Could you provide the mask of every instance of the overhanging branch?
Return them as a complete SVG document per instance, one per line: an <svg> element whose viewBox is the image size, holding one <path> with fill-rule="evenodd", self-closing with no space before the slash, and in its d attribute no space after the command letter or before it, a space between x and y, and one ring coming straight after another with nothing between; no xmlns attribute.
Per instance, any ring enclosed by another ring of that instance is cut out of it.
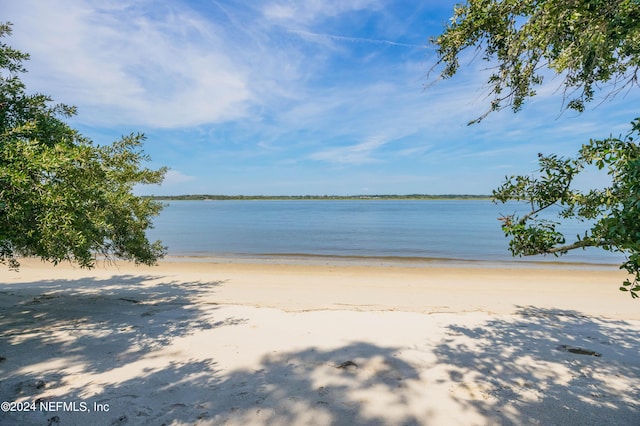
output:
<svg viewBox="0 0 640 426"><path fill-rule="evenodd" d="M603 240L597 241L585 240L581 240L568 245L553 247L545 251L544 254L563 253L572 250L581 248L592 247L613 246L613 242Z"/></svg>

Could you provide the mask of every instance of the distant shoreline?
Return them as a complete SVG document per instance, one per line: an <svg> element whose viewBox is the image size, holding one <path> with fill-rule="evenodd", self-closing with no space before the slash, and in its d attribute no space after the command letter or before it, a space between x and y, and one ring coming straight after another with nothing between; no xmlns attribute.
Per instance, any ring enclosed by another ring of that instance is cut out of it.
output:
<svg viewBox="0 0 640 426"><path fill-rule="evenodd" d="M492 199L492 195L454 194L441 194L437 195L423 194L412 194L398 195L394 194L348 195L344 196L336 195L229 195L195 194L187 194L189 195L145 196L145 198L151 198L157 200L169 201L196 200L458 200L488 200Z"/></svg>

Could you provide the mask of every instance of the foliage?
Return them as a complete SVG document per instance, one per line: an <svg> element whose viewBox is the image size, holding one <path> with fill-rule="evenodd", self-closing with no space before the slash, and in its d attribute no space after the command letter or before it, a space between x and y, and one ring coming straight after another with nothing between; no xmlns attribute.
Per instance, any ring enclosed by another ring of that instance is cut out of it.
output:
<svg viewBox="0 0 640 426"><path fill-rule="evenodd" d="M474 47L493 68L488 81L492 98L489 110L470 123L477 123L494 111L510 106L514 112L519 111L527 98L535 96L536 90L543 82L544 70L549 69L563 79L565 108L582 112L597 90L604 88L608 96L614 96L623 90L638 84L638 72L640 65L640 1L634 0L470 0L456 7L451 22L442 34L433 40L439 57L436 67L443 66L441 78L449 78L458 71L460 57L467 48ZM633 281L627 279L621 288L637 298L640 290L640 147L635 139L640 135L640 118L632 122L632 130L626 137L592 140L580 150L577 156L569 159L539 154L540 174L536 176L512 176L493 193L496 201L506 202L510 200L525 201L531 206L531 211L523 216L508 215L501 218L505 234L511 238L510 249L514 255L565 254L570 250L592 246L625 253L628 259L620 266L631 274ZM569 244L557 227L558 223L540 218L540 213L552 206L559 206L561 219L572 218L592 223L591 227ZM611 180L611 186L582 193L570 187L576 175L589 166L607 170Z"/></svg>
<svg viewBox="0 0 640 426"><path fill-rule="evenodd" d="M640 147L633 139L640 136L640 120L634 120L630 134L623 138L609 138L601 140L592 140L581 148L576 158L560 158L554 155L547 156L539 155L540 176L512 176L499 188L494 191L494 198L498 201L505 202L510 200L525 201L530 205L531 211L523 216L506 215L501 218L503 231L511 238L509 246L513 255L553 254L558 256L576 248L597 247L627 254L627 261L621 266L633 276L633 281L626 280L620 290L627 291L635 298L640 290ZM574 242L567 243L564 235L556 229L559 223L540 218L540 213L552 206L560 206L559 216L564 219L575 219L592 222L591 227L582 235L577 234ZM576 175L589 166L606 170L611 179L611 185L601 189L593 189L586 193L573 189L571 185Z"/></svg>
<svg viewBox="0 0 640 426"><path fill-rule="evenodd" d="M75 108L60 104L51 105L51 98L41 94L28 95L18 74L26 71L22 63L30 56L0 42L0 199L0 262L15 268L19 265L15 256L36 256L55 263L67 260L85 267L93 267L96 255L102 255L108 259L121 258L145 264L153 264L165 252L160 242L151 243L146 239L145 230L151 226L151 218L160 212L161 203L131 194L135 184L156 184L162 181L166 169L152 170L140 166L148 158L141 149L144 135L132 134L110 145L97 146L62 120L75 115ZM0 39L12 33L10 24L0 24Z"/></svg>
<svg viewBox="0 0 640 426"><path fill-rule="evenodd" d="M568 108L583 112L586 102L593 100L595 91L601 83L610 85L610 94L613 95L638 82L637 75L640 64L640 2L636 0L470 0L464 5L456 6L451 22L442 35L432 40L436 46L439 59L436 65L445 65L441 75L444 79L453 76L460 67L459 58L465 49L475 46L485 60L496 65L488 81L493 97L489 111L475 121L480 121L490 112L510 105L514 111L520 110L525 99L536 94L535 88L543 83L542 70L549 68L562 77Z"/></svg>

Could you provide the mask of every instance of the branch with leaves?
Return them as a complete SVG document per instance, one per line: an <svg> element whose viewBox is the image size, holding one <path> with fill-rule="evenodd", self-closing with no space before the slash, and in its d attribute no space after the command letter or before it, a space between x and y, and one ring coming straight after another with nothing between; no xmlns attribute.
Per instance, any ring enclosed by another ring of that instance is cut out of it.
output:
<svg viewBox="0 0 640 426"><path fill-rule="evenodd" d="M610 87L609 95L613 96L623 90L638 85L640 46L640 3L636 0L471 0L455 7L451 22L442 35L433 39L439 59L433 69L443 68L440 75L444 79L453 76L460 67L460 57L465 50L473 47L491 67L492 73L488 80L491 99L489 110L471 123L479 122L491 112L510 106L514 111L519 111L526 99L536 95L536 88L543 83L543 70L550 69L563 79L566 108L583 111L586 103L593 101L596 88L606 84Z"/></svg>
<svg viewBox="0 0 640 426"><path fill-rule="evenodd" d="M488 79L490 108L469 124L480 123L489 113L509 107L517 113L528 98L534 96L547 72L560 78L563 94L563 108L582 112L586 104L594 100L596 91L609 98L638 86L638 73L640 69L640 2L636 0L469 0L455 7L453 17L441 35L432 39L439 59L431 70L440 69L440 78L449 78L456 74L465 51L470 48L487 63L492 72ZM539 155L540 174L536 176L513 176L494 192L495 201L526 201L531 210L520 218L510 214L501 218L505 234L511 238L510 249L513 255L549 254L560 255L579 248L597 247L626 254L628 260L620 266L633 276L624 282L620 290L629 291L635 299L640 292L640 148L634 139L640 132L639 120L635 119L629 134L625 137L594 140L583 146L575 158L565 159L552 155ZM612 185L584 193L571 189L572 180L587 167L607 169ZM560 206L559 219L578 219L592 224L583 235L578 235L570 243L558 229L559 222L541 218L539 214L553 206Z"/></svg>
<svg viewBox="0 0 640 426"><path fill-rule="evenodd" d="M514 256L545 254L561 255L576 249L590 247L599 247L606 250L624 253L628 260L620 266L634 277L624 282L620 290L629 291L635 299L640 291L640 145L634 140L640 136L640 118L632 122L631 131L625 137L594 140L583 146L575 158L563 159L554 155L546 156L540 154L539 163L540 167L538 176L512 176L493 193L495 201L504 203L511 200L527 202L531 210L520 218L514 214L501 217L503 232L510 238L509 248ZM540 213L553 206L559 207L559 219L576 219L593 223L583 235L577 235L573 242L567 243L567 239L557 228L558 222L540 218ZM570 187L574 177L589 167L606 170L611 180L610 186L583 193Z"/></svg>
<svg viewBox="0 0 640 426"><path fill-rule="evenodd" d="M145 231L152 225L151 219L160 212L161 204L148 198L132 195L133 186L139 184L157 184L162 181L166 169L152 170L141 165L149 159L141 149L144 135L132 134L107 146L97 146L63 121L76 113L75 108L64 105L51 105L51 98L40 94L29 95L18 75L26 70L21 63L28 59L27 55L0 43L0 168L0 261L15 269L19 266L17 256L35 256L54 263L69 261L84 267L92 267L98 255L110 260L118 258L151 265L166 251L159 241L151 243L147 240ZM0 38L11 33L10 24L0 24Z"/></svg>

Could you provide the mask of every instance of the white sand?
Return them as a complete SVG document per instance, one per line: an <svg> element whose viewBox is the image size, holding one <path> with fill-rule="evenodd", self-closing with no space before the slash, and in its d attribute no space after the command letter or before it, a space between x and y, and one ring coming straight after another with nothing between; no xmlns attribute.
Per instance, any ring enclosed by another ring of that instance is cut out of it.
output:
<svg viewBox="0 0 640 426"><path fill-rule="evenodd" d="M17 425L249 425L410 424L431 425L554 424L563 425L640 425L640 302L616 290L624 276L617 270L430 268L191 263L165 263L153 269L125 265L88 271L27 260L18 274L0 269L0 400L12 402L10 409L36 409L28 412L0 412L0 424Z"/></svg>

